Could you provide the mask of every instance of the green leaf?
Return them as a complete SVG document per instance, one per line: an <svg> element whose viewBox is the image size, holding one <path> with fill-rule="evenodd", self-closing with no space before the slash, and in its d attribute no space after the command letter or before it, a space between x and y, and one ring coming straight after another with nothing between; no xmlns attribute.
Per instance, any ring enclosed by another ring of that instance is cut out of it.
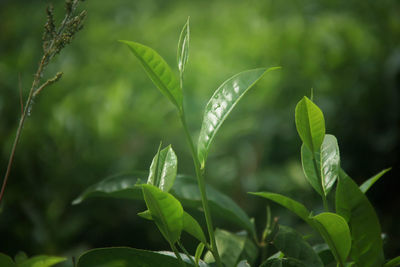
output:
<svg viewBox="0 0 400 267"><path fill-rule="evenodd" d="M320 166L320 153L318 152L314 152L314 157L313 157L312 153L308 147L303 143L301 147L301 157L302 165L305 176L307 180L318 194L322 196L324 194L321 182L320 175L321 171ZM314 159L316 161L314 166Z"/></svg>
<svg viewBox="0 0 400 267"><path fill-rule="evenodd" d="M251 267L251 266L248 262L247 260L243 260L239 262L236 266L237 267Z"/></svg>
<svg viewBox="0 0 400 267"><path fill-rule="evenodd" d="M359 187L361 191L365 194L372 185L376 182L386 173L392 169L390 168L386 168L388 169L385 169L380 172L366 181Z"/></svg>
<svg viewBox="0 0 400 267"><path fill-rule="evenodd" d="M322 112L317 105L314 104L311 100L304 96L302 100L298 102L295 112L295 117L296 127L298 132L301 139L312 152L318 151L324 139L325 133L325 126L324 117Z"/></svg>
<svg viewBox="0 0 400 267"><path fill-rule="evenodd" d="M326 266L336 261L329 247L326 243L321 243L313 246L314 251L316 252L322 261L324 265L325 266Z"/></svg>
<svg viewBox="0 0 400 267"><path fill-rule="evenodd" d="M311 246L304 240L302 236L293 229L289 227L280 225L279 227L279 231L274 240L273 245L287 257L294 258L300 261L308 267L322 267L324 266L321 260L317 254Z"/></svg>
<svg viewBox="0 0 400 267"><path fill-rule="evenodd" d="M241 254L244 249L246 237L241 235L237 235L221 229L216 229L215 234L216 243L217 247L222 263L226 266L235 266L238 261ZM209 251L205 256L205 262L209 263L214 262L214 258Z"/></svg>
<svg viewBox="0 0 400 267"><path fill-rule="evenodd" d="M152 185L147 184L143 184L142 187L144 199L154 221L161 232L167 241L172 244L179 240L183 226L183 209L179 201L175 197L168 193L160 190L160 189Z"/></svg>
<svg viewBox="0 0 400 267"><path fill-rule="evenodd" d="M181 76L182 76L185 69L186 64L188 60L189 55L189 51L190 33L189 20L190 18L188 17L187 21L183 27L179 37L177 53L177 62L179 71Z"/></svg>
<svg viewBox="0 0 400 267"><path fill-rule="evenodd" d="M378 218L373 207L363 192L359 188L355 182L342 170L340 170L339 180L336 191L336 212L345 218L349 225L353 242L351 253L352 258L360 266L366 267L373 266L382 266L384 262L383 246L381 236L381 229Z"/></svg>
<svg viewBox="0 0 400 267"><path fill-rule="evenodd" d="M384 266L385 267L391 267L400 266L400 256L397 257L387 262Z"/></svg>
<svg viewBox="0 0 400 267"><path fill-rule="evenodd" d="M334 213L326 212L312 217L314 228L316 228L321 235L329 246L337 262L343 267L351 248L351 237L349 228L344 218Z"/></svg>
<svg viewBox="0 0 400 267"><path fill-rule="evenodd" d="M206 238L202 229L198 222L189 214L186 212L184 212L183 221L183 230L185 231L197 239L205 244L207 243Z"/></svg>
<svg viewBox="0 0 400 267"><path fill-rule="evenodd" d="M300 203L285 196L279 194L266 192L261 192L253 193L255 192L250 192L250 194L263 197L275 202L283 206L291 211L308 223L310 222L309 215L310 213L304 205Z"/></svg>
<svg viewBox="0 0 400 267"><path fill-rule="evenodd" d="M340 164L340 160L339 149L337 141L334 135L326 134L323 142L321 146L320 157L320 167L321 173L322 187L325 197L329 193L337 179L339 174Z"/></svg>
<svg viewBox="0 0 400 267"><path fill-rule="evenodd" d="M207 104L205 110L197 147L199 160L202 167L204 167L207 157L210 145L219 128L235 106L248 90L256 83L267 73L278 68L277 67L267 69L262 68L245 71L235 75L224 82L215 92Z"/></svg>
<svg viewBox="0 0 400 267"><path fill-rule="evenodd" d="M21 251L20 251L14 256L14 260L17 265L27 260L28 258L28 257L25 252Z"/></svg>
<svg viewBox="0 0 400 267"><path fill-rule="evenodd" d="M127 45L133 53L139 60L146 72L153 82L158 88L178 109L180 112L182 109L182 104L183 98L182 91L180 87L179 83L168 64L165 61L158 53L149 47L135 42L122 40L119 42L121 42Z"/></svg>
<svg viewBox="0 0 400 267"><path fill-rule="evenodd" d="M163 267L172 267L181 266L181 262L176 259L176 258L151 251L130 248L120 247L114 248L106 248L94 249L86 252L82 255L80 257L77 264L77 267L136 267L148 267L161 266L160 264L161 262Z"/></svg>
<svg viewBox="0 0 400 267"><path fill-rule="evenodd" d="M75 199L72 203L74 205L79 204L83 201L89 198L98 197L108 197L113 198L143 200L142 192L141 188L136 186L140 178L146 177L148 175L144 172L136 172L138 173L120 174L114 175L107 178L89 187Z"/></svg>
<svg viewBox="0 0 400 267"><path fill-rule="evenodd" d="M17 267L17 266L13 261L8 255L1 253L0 254L0 266L5 267Z"/></svg>
<svg viewBox="0 0 400 267"><path fill-rule="evenodd" d="M78 197L74 200L73 204L78 204L89 198L98 197L106 197L126 199L137 200L142 200L143 196L140 187L136 186L140 177L145 177L148 175L144 172L136 172L138 173L115 175L91 186ZM256 234L254 226L248 216L231 198L206 184L206 190L210 208L212 215L235 224L241 229L246 229L254 238ZM202 208L201 195L198 188L197 180L192 177L182 175L178 175L172 188L171 192L182 204L186 208L192 208L197 209Z"/></svg>
<svg viewBox="0 0 400 267"><path fill-rule="evenodd" d="M18 263L18 267L49 267L64 261L67 259L63 257L58 257L43 255L38 255L26 260L19 264Z"/></svg>
<svg viewBox="0 0 400 267"><path fill-rule="evenodd" d="M267 260L260 265L260 267L307 267L305 264L295 259L289 258L281 258L283 259L277 258L273 258Z"/></svg>
<svg viewBox="0 0 400 267"><path fill-rule="evenodd" d="M152 222L153 219L151 215L151 212L149 210L145 210L147 211L139 212L137 215L144 219L149 220L151 220Z"/></svg>
<svg viewBox="0 0 400 267"><path fill-rule="evenodd" d="M199 243L199 244L196 249L195 256L195 263L198 264L200 260L204 250L205 246L206 245L203 242Z"/></svg>
<svg viewBox="0 0 400 267"><path fill-rule="evenodd" d="M168 192L173 185L176 177L177 171L177 158L171 146L171 144L162 150L157 152L153 159L151 164L148 178L147 183L155 186L159 188L163 191Z"/></svg>

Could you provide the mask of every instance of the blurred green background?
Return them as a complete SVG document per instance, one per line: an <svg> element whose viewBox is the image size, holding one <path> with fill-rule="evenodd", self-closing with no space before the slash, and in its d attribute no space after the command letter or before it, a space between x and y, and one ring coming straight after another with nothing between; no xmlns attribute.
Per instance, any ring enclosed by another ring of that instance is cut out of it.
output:
<svg viewBox="0 0 400 267"><path fill-rule="evenodd" d="M160 142L172 145L178 156L180 173L194 174L193 164L174 108L157 90L128 49L116 41L122 39L137 41L150 46L159 52L176 71L176 46L181 28L189 15L191 26L190 54L185 79L185 103L190 127L195 138L200 128L203 108L214 91L224 80L241 71L258 67L283 66L282 70L269 74L249 92L226 121L215 139L209 157L206 181L229 195L255 219L259 229L264 225L266 201L250 196L245 192L266 190L289 195L316 210L321 210L321 201L304 178L300 163L300 140L295 129L294 112L296 103L314 87L314 101L323 109L328 131L338 137L343 167L359 184L379 171L391 166L392 170L367 193L377 210L386 238L386 256L391 257L400 251L399 173L400 155L400 2L395 0L308 0L220 0L216 1L152 0L129 1L125 0L103 1L87 0L80 6L89 12L84 28L45 72L49 78L59 71L65 72L61 81L45 90L35 101L31 115L26 123L0 214L0 251L12 255L24 250L28 255L40 254L77 255L88 248L110 246L126 246L159 250L169 248L155 227L135 214L144 209L144 203L120 200L94 199L73 207L70 202L88 186L112 174L148 168ZM48 1L0 0L0 171L4 173L20 114L19 83L26 98L41 54L41 38ZM272 211L283 222L301 230L303 226L295 216L273 204ZM63 1L54 1L58 20L63 16ZM216 226L234 231L239 229L217 219Z"/></svg>

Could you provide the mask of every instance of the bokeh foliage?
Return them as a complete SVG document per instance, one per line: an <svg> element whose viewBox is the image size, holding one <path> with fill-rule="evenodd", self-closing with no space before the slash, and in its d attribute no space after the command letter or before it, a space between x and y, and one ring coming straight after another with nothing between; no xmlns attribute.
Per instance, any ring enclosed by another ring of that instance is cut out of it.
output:
<svg viewBox="0 0 400 267"><path fill-rule="evenodd" d="M258 225L263 225L265 203L247 195L247 191L267 190L290 195L312 206L318 198L304 179L300 163L300 140L297 136L294 121L294 107L300 98L314 88L314 99L325 113L329 133L335 134L339 141L343 167L360 183L384 168L392 166L393 170L367 193L380 215L383 231L388 234L386 251L389 257L400 249L399 213L396 205L400 200L397 192L400 161L400 2L393 0L340 1L326 0L299 1L253 0L187 1L180 0L102 1L87 1L83 4L88 13L84 28L48 69L49 78L60 70L64 72L62 80L42 93L35 103L24 130L0 216L0 251L13 255L21 249L30 255L40 253L74 255L86 248L119 245L150 249L167 249L159 233L135 214L144 208L143 203L114 200L90 201L79 206L71 206L71 201L87 186L115 173L148 169L160 141L173 145L178 157L178 173L194 174L191 158L174 108L153 86L136 60L117 39L133 40L150 46L159 52L170 65L175 66L176 46L181 28L189 15L191 22L191 50L185 76L185 104L190 126L194 135L198 134L204 106L216 88L229 77L241 71L259 67L282 66L282 70L262 80L241 102L216 137L208 159L207 181L230 195L255 218ZM20 82L25 97L41 52L41 37L47 2L2 0L0 4L0 110L1 171L5 169L20 113L18 88ZM281 221L293 226L301 223L284 210L273 206L274 215L279 216ZM57 18L61 18L63 7L61 1L54 1ZM216 221L217 226L237 230L221 221Z"/></svg>

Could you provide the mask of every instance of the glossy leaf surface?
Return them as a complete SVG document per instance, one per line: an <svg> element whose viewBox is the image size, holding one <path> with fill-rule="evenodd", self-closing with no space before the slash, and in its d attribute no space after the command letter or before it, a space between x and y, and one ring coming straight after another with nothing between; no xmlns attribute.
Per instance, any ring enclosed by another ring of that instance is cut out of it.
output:
<svg viewBox="0 0 400 267"><path fill-rule="evenodd" d="M179 71L181 75L182 75L185 69L186 64L188 60L189 55L189 51L190 33L189 19L188 17L187 21L183 27L179 37L177 53L177 62Z"/></svg>
<svg viewBox="0 0 400 267"><path fill-rule="evenodd" d="M235 106L248 90L256 83L268 72L278 69L277 67L268 69L262 68L250 70L239 73L225 81L215 92L207 104L205 110L197 147L199 160L201 165L204 166L211 143L221 125Z"/></svg>
<svg viewBox="0 0 400 267"><path fill-rule="evenodd" d="M215 234L216 242L218 250L222 263L226 266L236 266L239 260L241 254L244 249L246 238L245 236L237 235L221 229L216 229ZM207 253L205 257L205 261L209 263L214 262L214 258L213 258L211 253Z"/></svg>
<svg viewBox="0 0 400 267"><path fill-rule="evenodd" d="M72 204L78 204L86 199L96 197L104 197L113 198L143 200L142 192L141 188L136 186L139 180L147 176L148 174L144 172L137 172L139 173L120 174L114 175L107 178L97 183L90 186L73 201Z"/></svg>
<svg viewBox="0 0 400 267"><path fill-rule="evenodd" d="M383 170L366 181L359 187L361 191L365 194L372 185L376 182L386 173L392 169L390 168L388 168Z"/></svg>
<svg viewBox="0 0 400 267"><path fill-rule="evenodd" d="M275 238L274 237L273 245L287 257L294 258L300 261L309 267L322 267L324 266L321 260L317 254L311 246L305 241L301 235L291 228L286 226L280 225L279 227L279 231Z"/></svg>
<svg viewBox="0 0 400 267"><path fill-rule="evenodd" d="M359 188L355 182L342 170L340 171L339 182L336 191L336 212L345 218L349 225L353 241L351 255L358 265L365 267L374 266L382 266L384 262L383 246L381 236L381 227L377 216L373 207L363 192Z"/></svg>
<svg viewBox="0 0 400 267"><path fill-rule="evenodd" d="M177 171L177 158L175 153L170 145L165 148L157 152L153 159L151 164L147 183L155 186L159 188L163 191L168 192L173 185L176 177Z"/></svg>
<svg viewBox="0 0 400 267"><path fill-rule="evenodd" d="M306 146L313 152L319 151L321 145L324 139L325 133L325 124L324 117L322 112L317 105L314 104L311 100L304 96L302 100L299 101L296 107L295 114L295 121L297 130L301 139Z"/></svg>
<svg viewBox="0 0 400 267"><path fill-rule="evenodd" d="M151 48L141 44L135 42L122 40L121 42L127 45L136 57L140 62L144 68L146 72L153 82L164 95L180 110L182 109L182 105L183 97L179 82L169 66L161 56L155 51Z"/></svg>
<svg viewBox="0 0 400 267"><path fill-rule="evenodd" d="M13 261L8 255L1 253L0 254L0 266L5 267L17 267L17 266Z"/></svg>
<svg viewBox="0 0 400 267"><path fill-rule="evenodd" d="M337 179L339 174L340 164L340 160L339 149L337 141L335 136L326 134L323 142L321 146L320 155L320 165L322 185L323 193L327 196Z"/></svg>
<svg viewBox="0 0 400 267"><path fill-rule="evenodd" d="M283 206L291 211L307 222L310 222L309 215L310 213L304 205L292 199L282 195L274 193L264 192L259 192L255 193L249 193L258 196L260 196L275 202Z"/></svg>
<svg viewBox="0 0 400 267"><path fill-rule="evenodd" d="M62 257L49 256L43 255L39 255L28 259L19 264L18 263L18 267L50 267L55 265L66 260L66 258Z"/></svg>
<svg viewBox="0 0 400 267"><path fill-rule="evenodd" d="M310 149L303 143L301 147L301 159L302 163L303 171L307 180L318 194L322 196L324 193L321 182L320 174L321 172L320 165L320 153L318 152L314 152L314 156L313 158L312 153ZM314 166L314 159L316 161Z"/></svg>
<svg viewBox="0 0 400 267"><path fill-rule="evenodd" d="M94 249L87 252L80 256L79 261L78 259L77 267L136 267L149 267L160 266L161 262L163 267L172 267L181 266L181 264L176 258L151 251L130 248L120 247L114 248L106 248Z"/></svg>
<svg viewBox="0 0 400 267"><path fill-rule="evenodd" d="M158 188L152 185L144 184L142 187L144 199L154 221L161 232L167 241L173 244L180 238L181 232L183 228L183 209L179 201L169 193L162 191Z"/></svg>
<svg viewBox="0 0 400 267"><path fill-rule="evenodd" d="M343 266L349 254L351 247L351 237L349 228L344 218L334 213L326 212L312 217L313 222L314 226L318 231L324 239L330 248L338 263L341 263L341 266Z"/></svg>

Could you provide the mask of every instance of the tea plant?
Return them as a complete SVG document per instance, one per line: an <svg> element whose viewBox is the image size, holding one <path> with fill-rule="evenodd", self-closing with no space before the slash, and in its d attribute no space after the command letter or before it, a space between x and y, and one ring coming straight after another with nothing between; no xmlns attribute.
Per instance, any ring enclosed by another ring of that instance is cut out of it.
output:
<svg viewBox="0 0 400 267"><path fill-rule="evenodd" d="M312 99L305 97L296 105L295 120L298 133L303 143L301 150L301 158L304 174L309 183L321 197L325 212L315 214L297 201L276 193L266 192L249 193L280 204L294 213L307 223L326 242L312 246L298 232L287 226L279 225L277 219L272 220L269 212L266 227L259 239L253 222L246 214L232 199L205 184L205 171L208 153L213 139L227 116L248 90L269 72L279 69L279 67L254 69L242 72L226 80L215 92L205 107L199 138L196 147L186 124L184 105L184 72L189 56L190 29L188 20L182 30L178 44L177 60L179 73L178 79L169 66L156 51L146 46L132 41L123 41L139 61L152 81L176 108L192 155L196 178L181 175L177 175L177 156L170 145L162 149L160 146L150 166L146 184L141 181L147 174L139 173L112 176L90 187L73 202L77 204L88 198L101 196L145 201L148 210L138 213L140 217L155 223L164 238L170 246L172 252L158 252L127 248L107 248L91 250L82 255L78 262L78 267L95 266L155 266L161 264L165 266L254 266L258 261L262 267L275 266L356 266L360 267L375 266L396 266L400 261L400 256L388 262L384 256L380 225L375 211L365 195L367 191L388 169L382 171L359 186L350 178L340 166L339 146L335 137L325 133L325 123L323 113ZM242 228L243 232L233 233L220 229L213 229L212 216L218 215ZM185 232L193 236L199 243L194 255L190 254L181 242L181 235ZM202 208L206 220L208 240L199 223L186 210L191 208ZM335 213L330 207L334 204L328 202L327 195L335 188Z"/></svg>

